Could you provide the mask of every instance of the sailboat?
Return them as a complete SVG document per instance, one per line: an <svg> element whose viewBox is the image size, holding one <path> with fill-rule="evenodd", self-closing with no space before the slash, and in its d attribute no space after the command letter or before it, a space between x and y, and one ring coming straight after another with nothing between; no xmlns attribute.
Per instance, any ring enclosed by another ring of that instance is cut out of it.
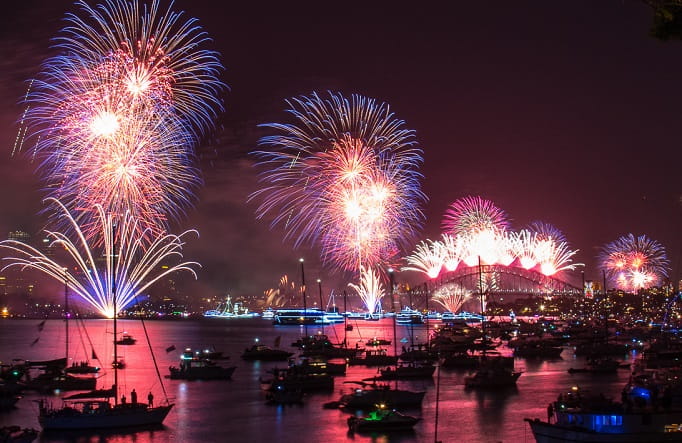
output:
<svg viewBox="0 0 682 443"><path fill-rule="evenodd" d="M126 403L123 398L120 404L118 400L118 368L114 365L114 384L111 390L101 390L99 394L94 394L106 397L92 400L64 400L64 405L60 408L55 408L43 400L39 401L39 415L38 420L44 431L61 430L113 429L139 426L161 425L164 420L174 405L166 399L166 405L156 406L149 404L138 402L136 396L131 396L131 403ZM114 361L118 361L117 348L117 316L116 293L116 275L115 270L112 287L113 301L113 331ZM109 259L113 261L116 256L116 245L114 240L113 252ZM109 397L113 393L114 403L112 404ZM153 398L150 392L150 403ZM111 269L117 269L114 264ZM159 383L163 382L159 376Z"/></svg>
<svg viewBox="0 0 682 443"><path fill-rule="evenodd" d="M41 368L43 372L32 378L28 372L26 374L27 379L25 383L26 388L42 392L82 390L90 390L95 388L97 380L93 377L80 377L71 374L93 374L99 371L99 368L93 367L86 363L72 366L68 366L69 350L69 321L70 313L68 299L68 287L65 280L64 298L65 297L64 313L65 329L65 358L42 362L27 362L28 366Z"/></svg>
<svg viewBox="0 0 682 443"><path fill-rule="evenodd" d="M397 388L397 378L396 384L393 388L387 384L368 383L362 382L344 382L359 384L361 387L354 389L352 393L342 396L338 403L343 407L349 409L368 409L376 407L379 404L386 404L392 407L415 406L421 406L425 392L416 392ZM394 291L394 278L393 269L389 269L391 308L395 314ZM395 316L393 316L393 337L395 364L397 364L397 356L396 325Z"/></svg>
<svg viewBox="0 0 682 443"><path fill-rule="evenodd" d="M473 375L465 377L465 388L500 388L516 386L516 382L522 373L514 369L514 357L490 356L486 354L485 316L483 284L482 279L482 267L480 257L479 258L478 264L479 268L479 287L481 302L481 313L482 319L481 324L483 344L484 343L479 369Z"/></svg>

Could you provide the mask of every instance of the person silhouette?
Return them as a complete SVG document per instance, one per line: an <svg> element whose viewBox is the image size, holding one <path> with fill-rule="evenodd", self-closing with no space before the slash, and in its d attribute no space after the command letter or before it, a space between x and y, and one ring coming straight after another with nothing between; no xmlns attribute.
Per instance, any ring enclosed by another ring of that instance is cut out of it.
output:
<svg viewBox="0 0 682 443"><path fill-rule="evenodd" d="M150 408L154 407L153 406L153 401L154 397L151 391L150 391L147 398L148 398L148 403Z"/></svg>
<svg viewBox="0 0 682 443"><path fill-rule="evenodd" d="M133 405L137 404L137 394L135 389L134 388L131 392L131 401Z"/></svg>

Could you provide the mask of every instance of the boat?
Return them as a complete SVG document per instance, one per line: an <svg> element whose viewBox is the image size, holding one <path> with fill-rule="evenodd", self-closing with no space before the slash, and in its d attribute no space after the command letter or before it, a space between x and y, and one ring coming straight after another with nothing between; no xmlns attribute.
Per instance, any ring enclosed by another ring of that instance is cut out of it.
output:
<svg viewBox="0 0 682 443"><path fill-rule="evenodd" d="M417 364L412 362L407 364L402 364L394 367L390 366L380 370L381 375L380 379L385 380L419 379L431 379L435 371L436 367L432 365Z"/></svg>
<svg viewBox="0 0 682 443"><path fill-rule="evenodd" d="M225 304L220 303L215 309L206 311L203 315L208 318L251 318L258 317L258 312L250 312L249 309L244 307L240 302L232 303L231 296L227 295Z"/></svg>
<svg viewBox="0 0 682 443"><path fill-rule="evenodd" d="M278 309L275 311L273 323L277 325L300 325L323 324L329 324L330 322L326 316L326 311L316 308L308 308L304 309Z"/></svg>
<svg viewBox="0 0 682 443"><path fill-rule="evenodd" d="M563 347L558 346L551 342L540 340L528 340L517 344L514 348L514 356L526 358L543 358L554 359L559 358L563 351Z"/></svg>
<svg viewBox="0 0 682 443"><path fill-rule="evenodd" d="M568 393L560 395L557 401L548 404L548 421L542 421L538 418L525 420L530 426L537 443L579 442L611 443L622 442L682 442L682 409L661 408L643 403L638 406L631 403L615 402L601 395L595 396L584 393L577 387L573 387Z"/></svg>
<svg viewBox="0 0 682 443"><path fill-rule="evenodd" d="M303 373L312 374L346 375L346 363L332 363L322 360L312 360L307 358L303 358L300 364L296 365L292 363L289 367L295 367Z"/></svg>
<svg viewBox="0 0 682 443"><path fill-rule="evenodd" d="M468 323L478 323L482 321L483 319L483 315L479 314L471 313L464 311L453 315L453 320L463 320Z"/></svg>
<svg viewBox="0 0 682 443"><path fill-rule="evenodd" d="M85 361L77 363L73 362L71 366L66 368L65 371L66 373L75 374L93 374L99 372L101 368L94 366L90 365L88 362Z"/></svg>
<svg viewBox="0 0 682 443"><path fill-rule="evenodd" d="M464 377L465 388L500 388L516 386L516 382L523 372L514 370L514 361L513 357L489 356L482 356L479 367L473 375Z"/></svg>
<svg viewBox="0 0 682 443"><path fill-rule="evenodd" d="M242 353L241 358L245 360L277 361L285 361L294 354L293 353L277 349L273 349L264 345L254 345L250 348L248 348Z"/></svg>
<svg viewBox="0 0 682 443"><path fill-rule="evenodd" d="M456 319L455 314L449 311L446 311L442 313L440 319L442 322L446 322L455 320Z"/></svg>
<svg viewBox="0 0 682 443"><path fill-rule="evenodd" d="M148 398L149 403L138 402L135 388L131 393L130 403L126 402L124 395L118 402L118 368L114 367L113 405L109 398L88 400L68 400L64 399L61 407L54 407L49 401L39 400L39 413L38 420L44 431L84 430L93 429L118 429L130 427L153 426L161 425L174 405L166 397L166 405L153 406L153 396L150 391ZM117 323L118 311L115 284L112 291L113 309L113 337L114 361L118 361L117 341ZM109 254L107 266L116 269L116 246L114 241L113 253ZM140 319L144 329L144 320ZM157 361L152 356L155 366ZM159 375L159 383L163 382Z"/></svg>
<svg viewBox="0 0 682 443"><path fill-rule="evenodd" d="M302 391L303 393L321 391L333 391L334 385L334 379L332 375L325 373L310 373L300 369L297 365L284 369L275 368L270 371L273 375L272 380L261 380L261 387L268 391L284 390L289 391Z"/></svg>
<svg viewBox="0 0 682 443"><path fill-rule="evenodd" d="M423 324L423 316L420 312L409 307L404 307L400 312L396 314L395 319L396 323L401 324Z"/></svg>
<svg viewBox="0 0 682 443"><path fill-rule="evenodd" d="M269 307L261 313L261 318L264 319L269 320L273 320L275 315L275 310Z"/></svg>
<svg viewBox="0 0 682 443"><path fill-rule="evenodd" d="M389 340L381 338L374 337L371 339L367 340L366 345L369 346L383 346L392 344L391 340Z"/></svg>
<svg viewBox="0 0 682 443"><path fill-rule="evenodd" d="M123 359L119 359L116 361L112 361L112 368L121 369L125 369L126 365L125 361Z"/></svg>
<svg viewBox="0 0 682 443"><path fill-rule="evenodd" d="M370 432L379 431L383 432L411 430L421 419L400 413L394 409L387 408L385 404L378 404L375 410L371 411L365 416L350 416L347 420L348 427L351 432Z"/></svg>
<svg viewBox="0 0 682 443"><path fill-rule="evenodd" d="M90 390L95 388L97 379L92 377L83 377L67 374L60 368L47 367L43 372L32 378L29 373L24 383L25 389L43 392L81 390Z"/></svg>
<svg viewBox="0 0 682 443"><path fill-rule="evenodd" d="M5 443L29 443L35 440L38 435L38 431L32 428L21 428L20 426L13 425L9 426L4 426L0 427L0 442Z"/></svg>
<svg viewBox="0 0 682 443"><path fill-rule="evenodd" d="M186 348L180 358L180 367L169 366L169 379L198 380L226 380L231 379L232 375L236 369L236 366L228 367L223 367L218 365L212 360L203 356L203 352L199 351L193 352L190 348Z"/></svg>
<svg viewBox="0 0 682 443"><path fill-rule="evenodd" d="M361 386L354 389L351 393L342 395L338 403L339 407L355 410L359 409L364 410L368 410L373 408L378 404L388 404L397 407L420 407L425 394L424 391L417 392L392 388L386 384L369 383L353 381L348 383L358 384Z"/></svg>
<svg viewBox="0 0 682 443"><path fill-rule="evenodd" d="M137 340L130 335L131 334L123 333L122 338L118 340L116 340L115 344L118 345L133 345L135 344Z"/></svg>
<svg viewBox="0 0 682 443"><path fill-rule="evenodd" d="M363 320L368 321L378 321L382 318L382 314L380 313L365 313L362 318Z"/></svg>
<svg viewBox="0 0 682 443"><path fill-rule="evenodd" d="M615 374L621 365L621 362L607 357L600 358L592 358L588 359L586 368L569 368L568 372L572 374L575 373L609 374Z"/></svg>
<svg viewBox="0 0 682 443"><path fill-rule="evenodd" d="M348 361L349 365L381 366L390 365L396 365L398 358L395 356L389 356L386 349L382 348L378 348L376 349L365 349L363 356L356 356L350 357Z"/></svg>

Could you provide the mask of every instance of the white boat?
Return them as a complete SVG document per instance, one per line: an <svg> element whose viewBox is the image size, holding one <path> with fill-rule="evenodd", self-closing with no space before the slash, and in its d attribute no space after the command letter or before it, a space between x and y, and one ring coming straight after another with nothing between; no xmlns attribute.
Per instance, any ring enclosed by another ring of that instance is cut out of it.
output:
<svg viewBox="0 0 682 443"><path fill-rule="evenodd" d="M401 324L419 324L423 323L423 314L420 312L409 307L404 307L400 312L396 314L396 323Z"/></svg>
<svg viewBox="0 0 682 443"><path fill-rule="evenodd" d="M273 320L275 315L275 310L272 309L272 308L268 308L262 312L261 317L262 319Z"/></svg>
<svg viewBox="0 0 682 443"><path fill-rule="evenodd" d="M603 396L583 396L578 388L574 387L568 394L561 395L558 401L551 403L547 410L550 421L545 422L538 419L525 419L529 424L537 443L579 442L611 443L622 442L682 442L682 409L653 408L649 405L637 406L610 401Z"/></svg>
<svg viewBox="0 0 682 443"><path fill-rule="evenodd" d="M250 312L248 308L243 307L240 302L232 303L231 296L228 295L225 304L219 304L217 308L212 310L207 311L204 313L204 317L213 318L250 318L257 317L259 314L255 312Z"/></svg>
<svg viewBox="0 0 682 443"><path fill-rule="evenodd" d="M277 309L275 313L273 323L279 325L295 325L328 324L330 323L326 316L326 311L317 308L297 309L293 308L291 309Z"/></svg>

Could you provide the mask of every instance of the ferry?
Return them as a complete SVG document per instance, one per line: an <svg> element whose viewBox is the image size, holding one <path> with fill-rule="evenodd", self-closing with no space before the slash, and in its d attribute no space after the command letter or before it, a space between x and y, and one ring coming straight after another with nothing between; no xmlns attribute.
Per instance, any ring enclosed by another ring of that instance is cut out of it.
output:
<svg viewBox="0 0 682 443"><path fill-rule="evenodd" d="M331 322L327 316L327 312L321 309L315 308L300 309L294 308L288 309L278 309L275 311L273 324L280 325L330 324Z"/></svg>
<svg viewBox="0 0 682 443"><path fill-rule="evenodd" d="M396 323L401 324L419 324L423 323L423 315L419 311L412 309L408 307L404 307L396 316Z"/></svg>
<svg viewBox="0 0 682 443"><path fill-rule="evenodd" d="M221 302L216 309L215 309L204 312L204 317L211 318L250 318L257 317L259 314L255 312L250 312L248 308L244 308L241 303L238 302L233 304L229 295L228 294L224 307Z"/></svg>

